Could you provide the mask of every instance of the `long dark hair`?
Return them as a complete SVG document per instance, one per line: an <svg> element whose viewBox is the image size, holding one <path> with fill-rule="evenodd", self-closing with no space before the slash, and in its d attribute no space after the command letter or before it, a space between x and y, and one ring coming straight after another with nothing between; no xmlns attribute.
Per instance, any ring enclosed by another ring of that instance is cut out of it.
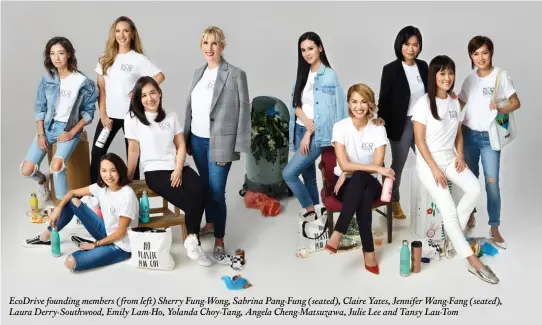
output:
<svg viewBox="0 0 542 325"><path fill-rule="evenodd" d="M436 103L436 94L437 90L436 79L436 75L441 71L448 70L452 70L455 76L455 64L453 60L449 57L445 55L440 55L432 59L429 65L427 92L430 104L430 109L433 117L437 120L441 120L440 116L438 115L438 111ZM448 95L452 93L455 83L455 79L448 91Z"/></svg>
<svg viewBox="0 0 542 325"><path fill-rule="evenodd" d="M128 169L124 161L117 155L111 152L109 152L102 156L100 160L100 170L101 168L101 162L105 160L110 161L114 165L116 170L119 175L118 186L123 187L129 184ZM103 180L100 172L97 181L97 185L102 188L107 186Z"/></svg>
<svg viewBox="0 0 542 325"><path fill-rule="evenodd" d="M155 79L148 76L144 76L139 78L134 87L129 110L130 117L136 116L141 123L148 126L150 123L145 115L145 111L144 107L142 103L142 90L147 84L152 84L161 95L160 101L158 107L158 114L154 121L161 122L167 116L162 106L162 99L163 101L162 91Z"/></svg>
<svg viewBox="0 0 542 325"><path fill-rule="evenodd" d="M302 42L306 40L310 40L314 42L318 47L322 47L322 51L320 54L320 59L323 64L331 69L331 66L327 58L324 46L320 38L316 33L312 32L307 32L299 37L298 42L298 65L296 82L294 90L293 103L294 108L302 106L302 92L307 82L308 76L310 70L310 66L303 57L300 46Z"/></svg>
<svg viewBox="0 0 542 325"><path fill-rule="evenodd" d="M44 65L47 72L53 77L54 75L52 69L56 69L50 58L50 52L53 45L59 44L63 47L68 54L69 58L68 57L67 68L70 72L78 71L77 66L77 60L75 54L75 50L72 44L68 39L64 37L58 36L59 37L54 37L47 42L43 55L44 55Z"/></svg>

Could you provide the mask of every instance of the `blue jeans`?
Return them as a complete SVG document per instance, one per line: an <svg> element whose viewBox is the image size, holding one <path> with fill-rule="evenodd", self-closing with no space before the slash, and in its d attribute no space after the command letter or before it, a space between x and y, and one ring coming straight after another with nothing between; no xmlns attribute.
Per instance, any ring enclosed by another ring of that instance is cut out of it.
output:
<svg viewBox="0 0 542 325"><path fill-rule="evenodd" d="M227 162L224 166L220 166L215 162L211 161L210 156L209 139L199 137L191 133L190 141L190 145L194 161L202 182L207 187L203 190L208 194L205 203L205 212L206 222L214 224L214 237L218 239L224 238L225 232L227 211L225 193L227 180L232 162Z"/></svg>
<svg viewBox="0 0 542 325"><path fill-rule="evenodd" d="M74 271L78 271L90 269L108 265L120 262L130 257L131 253L125 251L113 244L101 246L88 251L82 250L77 251L71 254L75 261L75 266ZM57 230L60 231L71 221L74 215L77 216L85 228L95 240L100 240L107 237L104 221L93 211L85 204L81 202L79 208L71 200L63 208L57 223ZM51 225L47 230L52 231Z"/></svg>
<svg viewBox="0 0 542 325"><path fill-rule="evenodd" d="M501 200L499 182L500 158L500 151L494 151L491 147L488 132L483 132L472 130L463 124L462 130L464 141L464 150L465 160L469 168L477 178L479 175L479 162L481 158L485 179L485 184L487 195L487 209L489 217L489 226L500 226Z"/></svg>
<svg viewBox="0 0 542 325"><path fill-rule="evenodd" d="M313 134L311 137L310 150L307 156L302 155L300 151L300 144L306 131L305 127L295 124L295 153L283 171L283 178L298 200L303 208L318 204L319 202L319 197L316 174L316 167L315 163L322 153L323 147L316 147ZM303 176L304 183L299 179L299 175Z"/></svg>
<svg viewBox="0 0 542 325"><path fill-rule="evenodd" d="M51 171L53 175L55 187L55 197L60 200L64 198L68 190L65 164L75 149L80 140L81 132L80 132L69 141L57 144L56 152L54 157L58 157L63 159L63 164L62 169L58 172ZM39 166L47 153L38 146L38 137L36 134L24 160L34 163L36 166L33 174L29 178L38 181L42 181L46 178L39 170ZM65 132L66 123L53 120L47 129L44 130L49 149L52 148L53 143L57 142L57 139L59 135Z"/></svg>

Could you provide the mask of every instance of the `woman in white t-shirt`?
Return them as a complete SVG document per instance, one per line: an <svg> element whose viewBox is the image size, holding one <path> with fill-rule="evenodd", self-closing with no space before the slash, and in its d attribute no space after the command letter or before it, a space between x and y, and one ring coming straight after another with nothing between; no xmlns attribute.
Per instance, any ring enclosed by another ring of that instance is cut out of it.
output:
<svg viewBox="0 0 542 325"><path fill-rule="evenodd" d="M445 243L445 249L448 257L451 258L452 246L460 258L466 258L470 264L469 271L484 281L495 284L500 281L489 267L484 265L473 252L463 233L466 227L469 215L474 207L481 190L479 182L473 174L466 166L463 151L463 139L460 131L461 123L460 109L458 100L451 97L455 80L455 63L449 57L441 55L434 58L429 64L428 81L428 93L419 99L414 108L413 121L417 155L416 171L421 182L430 194L439 209L447 236ZM462 189L464 194L459 203L456 207L448 186L448 180Z"/></svg>
<svg viewBox="0 0 542 325"><path fill-rule="evenodd" d="M142 76L152 76L160 85L166 78L161 71L144 53L143 46L136 27L130 18L122 16L115 20L110 29L105 51L100 58L95 70L97 74L97 83L99 91L99 98L98 102L100 117L100 121L97 125L92 148L90 172L91 182L95 182L97 178L100 158L107 152L118 131L122 128L124 132L124 118L130 106L130 99L135 82ZM111 130L102 147L97 146L96 142L104 128ZM140 180L139 163L134 176L134 180ZM129 144L125 140L126 150Z"/></svg>
<svg viewBox="0 0 542 325"><path fill-rule="evenodd" d="M98 93L95 83L78 70L77 61L74 48L70 41L64 37L54 37L47 42L43 55L44 65L46 72L41 79L37 92L37 96L34 109L37 132L27 153L21 165L21 174L39 183L38 198L42 203L49 200L48 178L40 171L39 167L42 161L55 142L57 146L55 154L50 163L50 170L53 175L55 187L55 196L59 201L65 196L68 190L68 185L65 166L79 142L84 127L93 121Z"/></svg>
<svg viewBox="0 0 542 325"><path fill-rule="evenodd" d="M493 66L492 58L494 51L493 41L484 36L476 36L469 41L468 50L471 61L471 67L476 69L464 80L459 97L461 107L465 109L465 118L462 129L465 149L465 161L476 177L479 177L479 163L481 158L485 179L485 187L487 195L487 209L489 217L490 237L494 239L495 244L505 250L506 244L499 231L501 207L501 202L499 182L500 158L500 151L493 150L490 143L488 131L491 123L499 114L512 113L520 107L520 102L511 78L507 71ZM470 228L475 225L474 211L469 221ZM495 90L496 80L500 73L499 87ZM505 103L506 99L510 103Z"/></svg>
<svg viewBox="0 0 542 325"><path fill-rule="evenodd" d="M50 233L54 227L60 232L72 219L75 214L85 228L96 241L90 241L77 236L72 236L71 240L80 248L65 259L65 266L72 271L80 271L117 263L127 259L131 256L131 251L129 239L127 232L129 228L136 227L138 223L139 203L134 191L128 184L127 166L121 158L113 153L108 153L101 158L100 165L100 173L98 181L90 186L69 191L63 199L50 215L50 225L42 234L25 241L24 246L29 247L51 247ZM103 217L98 216L92 209L78 199L78 197L93 195L99 202Z"/></svg>
<svg viewBox="0 0 542 325"><path fill-rule="evenodd" d="M185 162L186 154L186 146L182 127L175 112L166 113L162 106L162 92L157 82L152 78L147 76L139 79L136 83L129 111L125 118L125 136L128 140L129 145L128 156L128 171L129 179L133 178L138 159L141 158L141 164L147 185L150 189L175 206L183 210L185 214L188 236L184 243L189 258L196 261L203 266L211 266L212 264L208 257L203 253L199 239L200 224L204 210L205 192L201 177Z"/></svg>
<svg viewBox="0 0 542 325"><path fill-rule="evenodd" d="M372 233L372 203L381 195L382 187L375 174L393 178L395 174L391 168L384 167L384 159L387 142L386 127L369 122L376 114L376 107L374 93L369 87L363 84L355 84L349 88L347 95L349 117L334 124L332 140L337 159L337 166L335 167L334 192L336 196L342 203L342 209L333 233L324 249L334 254L336 253L342 237L346 232L354 214L356 215L358 225L362 243L366 269L371 273L379 274L379 268L375 257Z"/></svg>

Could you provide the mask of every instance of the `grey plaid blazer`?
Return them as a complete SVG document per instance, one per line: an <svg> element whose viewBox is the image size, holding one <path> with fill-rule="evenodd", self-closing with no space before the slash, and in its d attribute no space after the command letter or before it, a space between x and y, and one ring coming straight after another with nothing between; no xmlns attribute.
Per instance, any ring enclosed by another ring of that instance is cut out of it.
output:
<svg viewBox="0 0 542 325"><path fill-rule="evenodd" d="M230 162L240 159L240 152L250 152L251 136L251 108L248 89L246 73L242 70L230 64L223 57L218 71L211 104L210 117L210 159L214 162ZM191 96L192 91L202 76L208 64L197 69L194 74L192 85L188 94L184 127L184 133L186 145L190 146L191 127L192 119Z"/></svg>

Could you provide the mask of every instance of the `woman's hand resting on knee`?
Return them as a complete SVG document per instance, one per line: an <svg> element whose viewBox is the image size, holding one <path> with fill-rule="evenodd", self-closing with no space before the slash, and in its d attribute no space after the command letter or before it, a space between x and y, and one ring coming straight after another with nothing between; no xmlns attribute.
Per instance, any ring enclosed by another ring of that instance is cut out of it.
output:
<svg viewBox="0 0 542 325"><path fill-rule="evenodd" d="M170 179L171 181L171 186L173 187L177 187L181 185L182 183L182 169L180 169L176 168L171 175Z"/></svg>

